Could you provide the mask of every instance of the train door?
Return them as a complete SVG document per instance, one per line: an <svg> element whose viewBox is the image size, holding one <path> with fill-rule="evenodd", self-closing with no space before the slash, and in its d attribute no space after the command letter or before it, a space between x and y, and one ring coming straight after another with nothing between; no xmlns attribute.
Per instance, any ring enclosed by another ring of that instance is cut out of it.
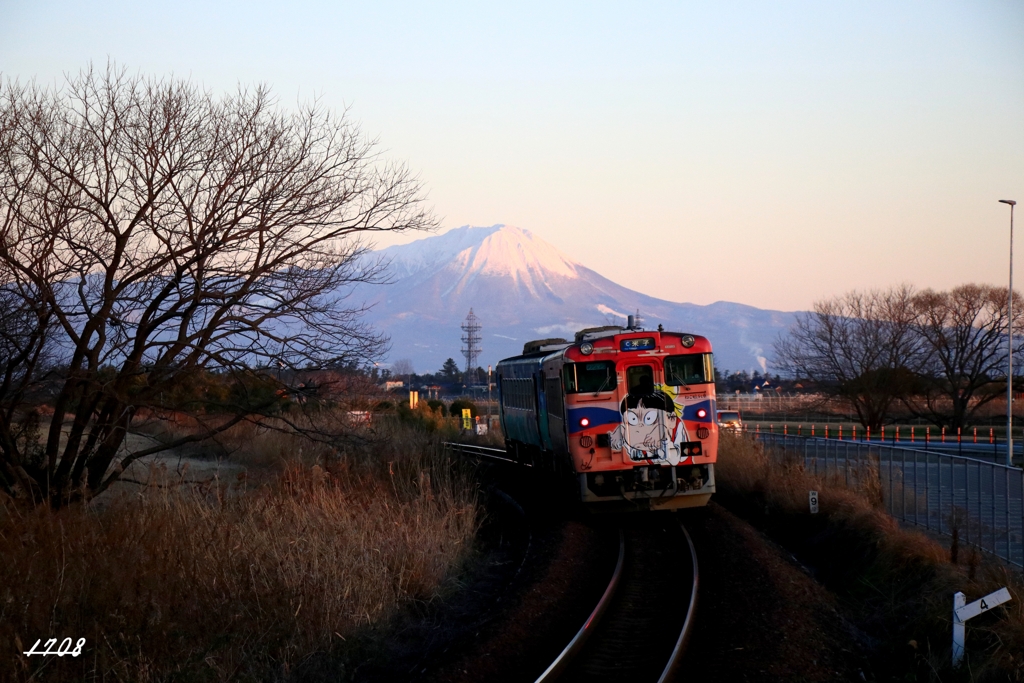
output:
<svg viewBox="0 0 1024 683"><path fill-rule="evenodd" d="M565 425L564 399L560 374L556 369L553 376L546 376L544 382L544 390L546 401L547 417L550 443L554 453L567 453L568 449Z"/></svg>
<svg viewBox="0 0 1024 683"><path fill-rule="evenodd" d="M674 424L675 405L665 393L655 389L655 366L649 363L630 365L625 368L626 393L622 418L623 437L629 459L634 462L641 463L667 458L671 437L670 421Z"/></svg>

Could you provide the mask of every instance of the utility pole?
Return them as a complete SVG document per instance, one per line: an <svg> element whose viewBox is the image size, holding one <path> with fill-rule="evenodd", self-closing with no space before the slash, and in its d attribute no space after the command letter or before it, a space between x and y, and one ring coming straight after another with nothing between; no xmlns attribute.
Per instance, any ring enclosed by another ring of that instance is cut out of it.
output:
<svg viewBox="0 0 1024 683"><path fill-rule="evenodd" d="M1013 216L1016 200L999 200L1000 203L1008 204L1011 208L1010 221L1009 287L1008 294L1008 337L1009 343L1007 385L1007 465L1012 467L1013 451L1012 414L1013 346Z"/></svg>

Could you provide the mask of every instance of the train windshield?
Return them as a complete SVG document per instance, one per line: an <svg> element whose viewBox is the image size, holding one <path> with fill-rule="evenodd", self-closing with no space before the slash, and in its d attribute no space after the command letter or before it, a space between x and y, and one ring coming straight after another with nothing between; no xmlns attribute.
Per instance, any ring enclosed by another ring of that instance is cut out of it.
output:
<svg viewBox="0 0 1024 683"><path fill-rule="evenodd" d="M714 375L712 354L693 354L667 357L664 362L665 383L674 386L682 386L694 384L714 383Z"/></svg>
<svg viewBox="0 0 1024 683"><path fill-rule="evenodd" d="M627 368L626 373L627 389L630 394L652 394L654 391L654 376L653 367L649 365L642 365Z"/></svg>
<svg viewBox="0 0 1024 683"><path fill-rule="evenodd" d="M615 366L613 362L604 361L589 362L566 364L563 369L564 388L566 393L594 393L614 390L617 385Z"/></svg>

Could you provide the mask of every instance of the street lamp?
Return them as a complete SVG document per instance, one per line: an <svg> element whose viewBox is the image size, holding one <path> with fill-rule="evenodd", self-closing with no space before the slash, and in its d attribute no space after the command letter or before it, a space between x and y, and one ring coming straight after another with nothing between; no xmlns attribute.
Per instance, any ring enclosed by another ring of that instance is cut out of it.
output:
<svg viewBox="0 0 1024 683"><path fill-rule="evenodd" d="M1012 393L1013 363L1013 309L1012 305L1013 297L1013 216L1016 200L999 200L1000 203L1008 204L1011 208L1010 223L1010 257L1008 303L1008 338L1009 344L1007 386L1007 465L1012 466L1013 447L1012 424Z"/></svg>

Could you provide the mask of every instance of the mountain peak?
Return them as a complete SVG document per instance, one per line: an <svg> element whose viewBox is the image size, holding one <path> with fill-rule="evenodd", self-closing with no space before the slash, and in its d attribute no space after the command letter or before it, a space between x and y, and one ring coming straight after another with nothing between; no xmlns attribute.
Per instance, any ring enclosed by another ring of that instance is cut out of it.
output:
<svg viewBox="0 0 1024 683"><path fill-rule="evenodd" d="M527 230L513 226L503 226L488 234L477 246L468 248L456 255L454 262L469 274L482 274L510 276L517 282L536 279L542 280L551 275L573 278L577 277L576 264L552 245L536 237Z"/></svg>
<svg viewBox="0 0 1024 683"><path fill-rule="evenodd" d="M716 358L723 367L735 369L761 369L767 347L791 321L793 315L722 302L707 306L671 302L636 292L615 283L575 261L529 231L515 226L499 224L485 227L465 226L403 245L388 248L376 254L389 262L393 284L385 288L367 287L368 303L375 306L367 318L391 336L396 358L408 357L420 370L439 367L445 358L458 356L461 322L472 307L484 328L483 349L489 362L519 353L525 340L569 335L582 328L619 322L638 309L651 329L662 323L666 328L703 334L714 341Z"/></svg>
<svg viewBox="0 0 1024 683"><path fill-rule="evenodd" d="M577 277L577 264L547 242L535 236L530 231L514 226L498 224L488 227L464 226L450 230L440 235L426 238L404 245L390 247L380 252L390 260L393 274L401 278L421 271L434 272L441 269L458 269L462 280L482 274L508 276L532 289L531 283L544 280L551 275L573 278Z"/></svg>

